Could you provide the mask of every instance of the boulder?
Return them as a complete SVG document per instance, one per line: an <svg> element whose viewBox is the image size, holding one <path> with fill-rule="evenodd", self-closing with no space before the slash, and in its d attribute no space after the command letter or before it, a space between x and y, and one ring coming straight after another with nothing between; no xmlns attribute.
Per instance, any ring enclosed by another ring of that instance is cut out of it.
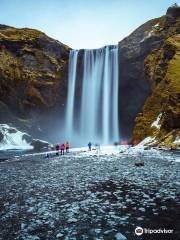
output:
<svg viewBox="0 0 180 240"><path fill-rule="evenodd" d="M2 132L0 130L0 142L3 141L4 136Z"/></svg>
<svg viewBox="0 0 180 240"><path fill-rule="evenodd" d="M176 4L173 5L167 9L166 16L171 18L175 18L180 17L180 7Z"/></svg>
<svg viewBox="0 0 180 240"><path fill-rule="evenodd" d="M139 162L135 162L135 166L138 167L140 167L144 166L144 161L137 161Z"/></svg>
<svg viewBox="0 0 180 240"><path fill-rule="evenodd" d="M33 139L31 144L33 147L35 151L47 150L49 145L48 142L37 139Z"/></svg>

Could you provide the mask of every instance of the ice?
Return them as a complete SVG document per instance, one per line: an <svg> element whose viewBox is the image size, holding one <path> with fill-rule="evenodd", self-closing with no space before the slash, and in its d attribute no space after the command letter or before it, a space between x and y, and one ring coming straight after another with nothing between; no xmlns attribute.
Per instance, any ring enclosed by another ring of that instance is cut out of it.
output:
<svg viewBox="0 0 180 240"><path fill-rule="evenodd" d="M33 149L33 146L32 146L28 143L25 141L27 140L23 139L23 136L28 134L20 131L15 128L11 127L7 124L0 124L0 130L4 136L4 137L0 144L0 150L13 149Z"/></svg>

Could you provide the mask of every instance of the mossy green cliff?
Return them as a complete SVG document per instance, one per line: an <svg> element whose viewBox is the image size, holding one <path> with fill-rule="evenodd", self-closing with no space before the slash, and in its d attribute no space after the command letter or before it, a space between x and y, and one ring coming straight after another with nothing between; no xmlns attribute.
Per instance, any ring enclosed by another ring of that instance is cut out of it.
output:
<svg viewBox="0 0 180 240"><path fill-rule="evenodd" d="M138 143L147 137L152 136L153 141L148 145L172 148L180 147L179 141L180 137L180 8L174 8L177 14L173 15L173 8L169 9L164 20L159 23L159 27L162 31L154 31L154 36L163 34L163 42L160 46L149 53L144 60L144 70L151 87L151 93L145 102L141 113L138 114L135 120L135 127L133 133L133 140Z"/></svg>

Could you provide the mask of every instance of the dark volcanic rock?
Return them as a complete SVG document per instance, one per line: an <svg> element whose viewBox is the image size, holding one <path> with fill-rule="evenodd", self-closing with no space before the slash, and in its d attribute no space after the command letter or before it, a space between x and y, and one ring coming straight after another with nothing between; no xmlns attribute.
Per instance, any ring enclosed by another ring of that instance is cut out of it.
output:
<svg viewBox="0 0 180 240"><path fill-rule="evenodd" d="M148 53L154 48L160 46L160 38L156 39L153 38L151 41L145 38L153 26L158 23L159 19L155 19L146 23L133 32L130 36L126 38L119 43L119 79L119 114L121 130L122 137L130 137L134 126L134 120L138 112L140 112L147 97L151 92L151 88L150 83L147 78L144 71L144 60Z"/></svg>
<svg viewBox="0 0 180 240"><path fill-rule="evenodd" d="M3 140L4 136L2 132L0 132L0 142Z"/></svg>
<svg viewBox="0 0 180 240"><path fill-rule="evenodd" d="M42 141L43 140L34 139L31 144L34 148L34 150L39 151L45 149L49 148L48 147L48 142Z"/></svg>
<svg viewBox="0 0 180 240"><path fill-rule="evenodd" d="M175 5L168 8L167 11L166 16L172 18L176 18L180 17L180 7L177 7L179 6L175 4Z"/></svg>
<svg viewBox="0 0 180 240"><path fill-rule="evenodd" d="M1 202L0 239L48 239L52 240L63 239L122 239L123 235L129 240L142 240L151 239L176 240L180 239L179 224L180 200L180 172L179 163L174 161L172 153L154 152L150 150L143 155L144 167L135 167L136 158L140 159L141 154L131 155L122 154L116 155L102 155L98 156L82 152L74 152L64 156L52 157L48 160L41 155L32 155L20 157L14 161L13 159L0 165L0 190ZM173 234L146 234L146 237L135 236L134 232L137 225L143 228L158 229L173 229Z"/></svg>

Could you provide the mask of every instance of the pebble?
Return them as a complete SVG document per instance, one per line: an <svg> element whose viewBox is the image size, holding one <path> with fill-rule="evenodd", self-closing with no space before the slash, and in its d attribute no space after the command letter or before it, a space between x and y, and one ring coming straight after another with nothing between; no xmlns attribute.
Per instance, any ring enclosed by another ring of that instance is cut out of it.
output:
<svg viewBox="0 0 180 240"><path fill-rule="evenodd" d="M56 236L56 238L60 238L64 236L64 234L60 233L59 232Z"/></svg>
<svg viewBox="0 0 180 240"><path fill-rule="evenodd" d="M39 240L38 236L26 235L31 231L35 230L37 235L41 236L44 240L46 235L49 239L53 239L55 233L57 233L56 238L69 239L76 239L81 234L89 239L97 238L101 239L99 232L104 234L111 239L122 240L126 239L127 231L121 233L118 224L128 230L128 226L137 226L138 221L146 223L146 211L152 213L148 221L154 218L152 215L164 214L161 210L166 210L166 203L164 199L177 202L178 183L180 183L178 166L176 162L170 169L166 159L163 160L154 158L149 160L149 156L144 159L145 165L142 169L134 167L135 159L131 157L123 158L108 157L103 156L98 159L78 155L78 157L69 155L64 158L53 158L48 162L38 158L32 158L26 159L22 162L10 163L3 163L0 167L1 174L0 179L0 184L6 186L0 194L1 203L4 204L1 231L4 229L4 236L12 233L15 230L10 226L6 232L6 226L12 218L18 223L21 228L20 232L15 232L18 240L20 238L28 240ZM160 197L161 201L161 205L156 205L155 201ZM89 236L89 231L91 227L93 228L93 235ZM97 230L90 225L90 221L96 226ZM107 229L103 229L102 222L107 226ZM35 160L36 165L31 164ZM29 222L26 222L27 216ZM176 175L173 171L177 171ZM21 220L18 216L22 216ZM74 230L77 225L76 232Z"/></svg>
<svg viewBox="0 0 180 240"><path fill-rule="evenodd" d="M70 218L69 220L68 218L68 223L73 223L77 222L77 219L75 218Z"/></svg>
<svg viewBox="0 0 180 240"><path fill-rule="evenodd" d="M139 208L139 211L144 212L145 212L145 208Z"/></svg>
<svg viewBox="0 0 180 240"><path fill-rule="evenodd" d="M118 240L127 240L127 239L123 234L119 233L118 232L115 236L115 239Z"/></svg>

